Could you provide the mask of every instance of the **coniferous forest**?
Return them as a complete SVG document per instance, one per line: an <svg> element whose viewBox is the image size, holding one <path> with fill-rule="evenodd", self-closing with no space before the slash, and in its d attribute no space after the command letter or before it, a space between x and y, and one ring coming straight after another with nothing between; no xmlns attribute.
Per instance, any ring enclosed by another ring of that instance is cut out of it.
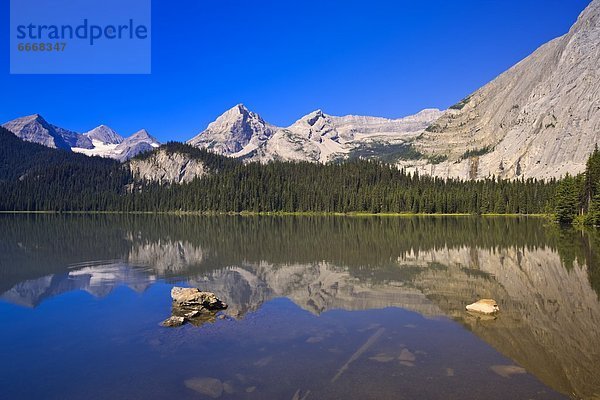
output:
<svg viewBox="0 0 600 400"><path fill-rule="evenodd" d="M560 181L556 190L555 209L556 218L559 222L567 224L573 223L600 226L600 152L597 145L587 162L585 172L576 176L567 176Z"/></svg>
<svg viewBox="0 0 600 400"><path fill-rule="evenodd" d="M177 185L166 185L135 181L127 167L113 160L85 156L22 141L2 128L0 135L0 211L107 211L130 212L246 212L385 213L470 214L535 214L556 212L559 221L568 223L584 212L597 216L598 200L599 152L595 152L590 159L586 173L576 177L568 177L559 182L553 181L522 180L510 181L491 179L476 181L447 180L425 176L411 175L391 165L373 161L359 160L323 165L308 163L274 162L264 164L243 162L177 143L165 144L167 151L183 153L203 161L210 173L189 183Z"/></svg>

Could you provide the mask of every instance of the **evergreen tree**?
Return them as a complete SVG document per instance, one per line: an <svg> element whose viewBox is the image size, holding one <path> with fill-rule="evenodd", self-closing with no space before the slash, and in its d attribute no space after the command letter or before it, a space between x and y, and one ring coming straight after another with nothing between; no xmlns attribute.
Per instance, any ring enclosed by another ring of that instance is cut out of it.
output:
<svg viewBox="0 0 600 400"><path fill-rule="evenodd" d="M567 174L567 175L560 183L556 191L556 206L555 210L558 222L565 224L571 224L577 215L579 206L579 191L577 185L576 179Z"/></svg>
<svg viewBox="0 0 600 400"><path fill-rule="evenodd" d="M585 178L585 182L584 203L583 205L585 210L590 210L594 196L600 192L600 152L597 144L594 150L591 155L586 164Z"/></svg>

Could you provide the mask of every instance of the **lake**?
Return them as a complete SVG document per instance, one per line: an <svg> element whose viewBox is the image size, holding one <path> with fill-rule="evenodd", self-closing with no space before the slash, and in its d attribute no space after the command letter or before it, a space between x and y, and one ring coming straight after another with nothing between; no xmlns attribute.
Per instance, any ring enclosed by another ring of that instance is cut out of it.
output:
<svg viewBox="0 0 600 400"><path fill-rule="evenodd" d="M531 399L600 398L600 240L597 233L562 229L539 218L469 217L297 217L98 215L5 215L0 215L0 397L7 399L310 399ZM171 315L170 289L175 285L196 287L213 292L230 306L215 319L204 324L167 328L159 323ZM496 319L467 314L464 306L481 298L494 298L501 310Z"/></svg>

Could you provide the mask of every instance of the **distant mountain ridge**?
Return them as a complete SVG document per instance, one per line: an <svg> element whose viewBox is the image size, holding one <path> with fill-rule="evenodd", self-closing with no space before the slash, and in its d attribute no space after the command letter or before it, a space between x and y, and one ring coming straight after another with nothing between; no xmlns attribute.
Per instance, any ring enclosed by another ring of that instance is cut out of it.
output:
<svg viewBox="0 0 600 400"><path fill-rule="evenodd" d="M50 124L40 114L34 114L9 121L2 126L23 140L43 145L52 148L57 148L85 154L89 156L97 156L113 158L121 161L125 161L141 153L149 151L160 146L160 142L143 129L125 139L111 128L105 125L101 125L89 131L82 134Z"/></svg>
<svg viewBox="0 0 600 400"><path fill-rule="evenodd" d="M273 160L323 162L355 158L359 156L376 158L380 155L395 151L400 157L410 142L425 130L442 112L436 109L424 110L415 115L397 119L392 119L363 116L352 116L336 117L317 110L301 118L289 127L284 128L275 126L266 122L257 114L248 110L243 104L238 104L221 115L202 132L186 143L199 148L205 148L220 154L252 161L268 162ZM377 148L383 150L378 153Z"/></svg>
<svg viewBox="0 0 600 400"><path fill-rule="evenodd" d="M35 114L26 117L18 118L4 124L3 127L14 133L19 137L24 140L44 145L52 148L69 149L72 147L79 147L88 149L93 147L90 139L76 133L50 124L39 114Z"/></svg>

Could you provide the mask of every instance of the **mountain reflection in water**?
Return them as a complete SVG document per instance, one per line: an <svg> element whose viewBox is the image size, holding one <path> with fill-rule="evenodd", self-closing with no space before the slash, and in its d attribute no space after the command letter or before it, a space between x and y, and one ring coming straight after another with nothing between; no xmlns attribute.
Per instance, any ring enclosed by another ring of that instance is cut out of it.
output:
<svg viewBox="0 0 600 400"><path fill-rule="evenodd" d="M229 305L228 314L238 320L275 299L284 297L316 316L329 310L367 310L397 307L418 313L428 318L450 317L554 390L572 397L595 398L600 397L600 304L598 298L600 286L600 242L596 233L562 230L539 219L511 218L363 218L333 217L186 217L164 216L0 216L0 298L7 302L34 308L48 299L70 291L83 290L97 297L105 297L116 288L125 285L141 294L157 281L180 282L214 292ZM496 320L477 319L464 312L465 305L478 298L495 298L502 311Z"/></svg>

